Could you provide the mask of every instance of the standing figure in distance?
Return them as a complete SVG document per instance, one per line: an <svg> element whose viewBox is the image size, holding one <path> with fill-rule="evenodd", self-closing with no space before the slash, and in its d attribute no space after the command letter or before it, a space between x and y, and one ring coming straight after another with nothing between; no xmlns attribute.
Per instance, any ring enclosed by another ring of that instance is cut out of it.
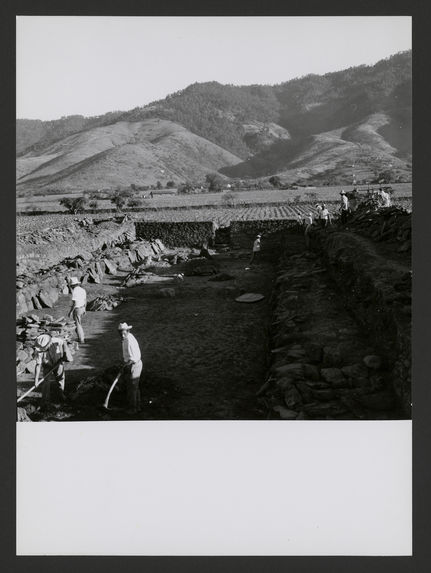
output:
<svg viewBox="0 0 431 573"><path fill-rule="evenodd" d="M141 406L140 383L140 378L142 371L142 367L141 352L137 340L129 331L133 328L125 322L119 324L118 329L119 334L122 341L122 348L124 367L124 375L126 383L127 399L128 408L127 411L128 414L135 414L139 411Z"/></svg>
<svg viewBox="0 0 431 573"><path fill-rule="evenodd" d="M72 289L72 305L68 314L69 317L73 315L73 318L75 323L78 339L80 343L85 343L85 338L84 331L82 325L82 317L86 311L87 298L85 289L80 286L80 282L77 277L71 277L70 286Z"/></svg>
<svg viewBox="0 0 431 573"><path fill-rule="evenodd" d="M251 266L253 262L260 252L261 248L261 234L258 234L253 244L252 255L251 260L250 258L249 266Z"/></svg>
<svg viewBox="0 0 431 573"><path fill-rule="evenodd" d="M330 214L325 204L322 204L322 214L323 226L326 227L330 224L331 220Z"/></svg>
<svg viewBox="0 0 431 573"><path fill-rule="evenodd" d="M304 217L305 229L304 233L305 241L305 245L307 249L309 248L310 240L309 236L309 232L313 224L313 216L311 212L309 214Z"/></svg>
<svg viewBox="0 0 431 573"><path fill-rule="evenodd" d="M347 215L349 207L349 201L347 196L344 190L341 190L340 194L341 198L340 213L341 211L341 222L345 222Z"/></svg>

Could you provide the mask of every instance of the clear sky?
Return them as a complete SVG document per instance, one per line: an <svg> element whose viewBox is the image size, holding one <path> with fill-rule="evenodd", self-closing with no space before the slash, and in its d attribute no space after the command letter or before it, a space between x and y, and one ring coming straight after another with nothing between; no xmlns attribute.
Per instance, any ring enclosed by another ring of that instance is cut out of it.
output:
<svg viewBox="0 0 431 573"><path fill-rule="evenodd" d="M98 115L115 110L128 110L162 98L195 82L215 81L239 85L279 83L311 73L321 74L363 64L372 64L397 52L411 48L411 17L80 17L26 16L17 18L17 118L55 119L65 115L80 114L86 116Z"/></svg>

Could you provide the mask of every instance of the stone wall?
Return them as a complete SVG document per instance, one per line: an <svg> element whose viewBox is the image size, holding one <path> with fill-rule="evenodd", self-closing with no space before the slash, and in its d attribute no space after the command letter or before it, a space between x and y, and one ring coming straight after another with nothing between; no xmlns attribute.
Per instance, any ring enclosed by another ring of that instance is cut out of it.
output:
<svg viewBox="0 0 431 573"><path fill-rule="evenodd" d="M280 245L286 231L295 230L298 226L297 222L292 220L282 220L275 219L273 220L259 220L237 221L232 221L230 227L230 240L233 247L245 249L251 249L257 233L262 233L261 249L264 255L278 255Z"/></svg>
<svg viewBox="0 0 431 573"><path fill-rule="evenodd" d="M167 247L199 247L205 242L212 244L217 226L214 222L210 221L202 222L151 222L141 221L136 223L136 236L142 239L150 241L157 239L161 240Z"/></svg>
<svg viewBox="0 0 431 573"><path fill-rule="evenodd" d="M316 230L312 236L313 245L322 255L346 305L352 312L357 320L369 334L371 339L379 348L387 362L393 364L392 377L393 387L401 402L406 415L410 415L411 409L411 273L409 269L400 264L378 255L369 243L353 233L343 231L328 233Z"/></svg>

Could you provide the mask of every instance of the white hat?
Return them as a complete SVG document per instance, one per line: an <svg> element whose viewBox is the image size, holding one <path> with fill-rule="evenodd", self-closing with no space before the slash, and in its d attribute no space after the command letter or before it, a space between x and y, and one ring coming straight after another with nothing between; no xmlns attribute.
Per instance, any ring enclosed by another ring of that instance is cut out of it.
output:
<svg viewBox="0 0 431 573"><path fill-rule="evenodd" d="M48 347L51 341L51 336L48 334L42 334L37 337L35 343L37 348L41 350L46 350Z"/></svg>
<svg viewBox="0 0 431 573"><path fill-rule="evenodd" d="M71 277L70 282L70 286L76 286L81 284L78 278L76 277Z"/></svg>
<svg viewBox="0 0 431 573"><path fill-rule="evenodd" d="M125 322L119 324L118 329L120 331L126 330L128 331L132 329L133 327L134 326L130 326Z"/></svg>

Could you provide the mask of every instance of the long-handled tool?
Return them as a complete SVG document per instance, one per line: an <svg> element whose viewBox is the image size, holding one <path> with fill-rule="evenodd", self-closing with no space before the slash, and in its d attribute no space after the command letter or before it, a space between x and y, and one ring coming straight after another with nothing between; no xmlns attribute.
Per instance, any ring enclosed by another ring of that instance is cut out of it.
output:
<svg viewBox="0 0 431 573"><path fill-rule="evenodd" d="M40 379L36 385L34 385L26 392L18 398L17 403L21 401L27 396L35 389L43 383L43 382L57 367L60 363L61 361L60 359L47 373L44 377Z"/></svg>
<svg viewBox="0 0 431 573"><path fill-rule="evenodd" d="M106 409L108 409L108 407L110 396L121 375L124 369L124 367L122 367L118 373L110 388L104 403L103 406Z"/></svg>

